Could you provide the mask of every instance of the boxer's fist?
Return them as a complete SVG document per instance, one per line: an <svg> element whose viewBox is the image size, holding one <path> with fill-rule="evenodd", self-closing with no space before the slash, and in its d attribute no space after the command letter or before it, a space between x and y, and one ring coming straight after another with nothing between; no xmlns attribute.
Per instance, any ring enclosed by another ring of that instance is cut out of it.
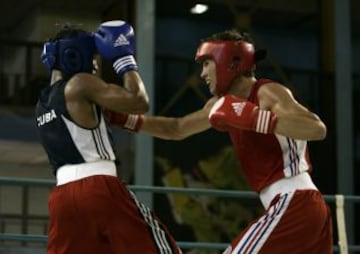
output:
<svg viewBox="0 0 360 254"><path fill-rule="evenodd" d="M94 34L95 42L97 50L102 57L113 62L113 66L116 72L120 75L128 71L138 69L136 62L134 58L135 50L135 38L134 31L131 25L121 20L115 20L102 23L97 29Z"/></svg>
<svg viewBox="0 0 360 254"><path fill-rule="evenodd" d="M104 114L105 118L110 125L113 126L120 127L120 128L128 130L132 132L138 132L142 125L143 121L143 115L131 114L115 112L104 110Z"/></svg>
<svg viewBox="0 0 360 254"><path fill-rule="evenodd" d="M101 23L97 29L95 33L94 32L96 46L99 53L105 59L114 61L121 57L129 55L134 55L135 51L135 39L133 27L124 21L118 20Z"/></svg>
<svg viewBox="0 0 360 254"><path fill-rule="evenodd" d="M275 115L270 111L261 109L256 105L246 100L231 95L227 95L220 98L213 106L211 110L209 115L209 119L211 124L214 128L222 131L230 128L236 128L244 130L251 130L257 132L266 134L269 133L273 133L276 125L277 119Z"/></svg>

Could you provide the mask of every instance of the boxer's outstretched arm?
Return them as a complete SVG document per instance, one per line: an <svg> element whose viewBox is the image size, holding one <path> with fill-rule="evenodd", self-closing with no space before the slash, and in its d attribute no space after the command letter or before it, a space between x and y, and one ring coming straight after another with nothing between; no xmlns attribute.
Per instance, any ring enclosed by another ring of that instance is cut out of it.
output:
<svg viewBox="0 0 360 254"><path fill-rule="evenodd" d="M206 130L211 127L208 118L209 113L212 106L218 97L210 98L203 108L199 110L182 117L169 117L157 116L139 115L120 113L106 112L107 118L111 125L136 132L140 131L153 136L163 139L176 140L180 140L195 134Z"/></svg>

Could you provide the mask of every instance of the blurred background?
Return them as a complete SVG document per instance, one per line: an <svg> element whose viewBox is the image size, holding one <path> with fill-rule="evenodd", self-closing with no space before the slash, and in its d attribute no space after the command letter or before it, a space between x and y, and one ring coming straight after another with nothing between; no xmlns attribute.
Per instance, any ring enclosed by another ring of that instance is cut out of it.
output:
<svg viewBox="0 0 360 254"><path fill-rule="evenodd" d="M249 32L255 40L256 47L268 50L268 56L257 68L257 77L271 78L289 87L301 103L320 116L327 126L328 134L324 141L309 143L311 160L314 168L312 175L315 183L324 194L360 195L360 102L360 7L359 0L139 0L94 0L90 1L20 0L15 3L1 0L0 7L0 176L21 179L43 179L54 180L46 155L39 143L34 114L34 106L41 89L48 85L49 77L40 60L43 42L55 34L63 22L79 24L88 31L93 31L101 22L116 19L126 20L134 26L137 42L137 59L141 73L151 96L151 114L170 116L181 116L201 108L210 96L206 87L199 78L200 67L194 61L194 54L201 39L214 33L233 28ZM130 184L203 188L231 190L250 190L240 172L227 135L211 130L178 142L155 139L141 134L135 134L113 129L117 152L123 162L119 168L119 175ZM228 242L236 236L244 226L262 211L257 200L252 201L237 199L139 193L140 198L155 209L179 241ZM47 195L52 186L44 186L17 184L4 184L0 184L0 233L29 234L47 235ZM43 253L46 243L8 240L0 240L0 253L24 253ZM346 214L349 244L360 245L360 204L351 203L346 205ZM102 62L100 66L100 74L106 81L116 81L110 63ZM187 253L220 253L215 250L190 249ZM337 243L336 222L334 217L334 244ZM334 211L334 202L328 202Z"/></svg>

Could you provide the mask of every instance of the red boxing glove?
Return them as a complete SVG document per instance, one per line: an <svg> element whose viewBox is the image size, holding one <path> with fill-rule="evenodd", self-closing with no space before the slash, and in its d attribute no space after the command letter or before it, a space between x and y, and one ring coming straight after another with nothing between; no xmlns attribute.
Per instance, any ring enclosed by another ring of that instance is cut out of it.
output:
<svg viewBox="0 0 360 254"><path fill-rule="evenodd" d="M111 126L115 126L128 130L132 132L138 132L142 125L144 117L143 115L131 114L117 112L107 111L109 110L104 110L104 114L106 119Z"/></svg>
<svg viewBox="0 0 360 254"><path fill-rule="evenodd" d="M221 131L229 129L229 127L241 129L246 130L251 130L256 132L265 134L269 133L273 133L277 122L277 117L271 111L267 110L262 110L256 105L246 100L236 97L232 95L227 95L220 98L212 107L209 115L209 119L212 126L216 129Z"/></svg>

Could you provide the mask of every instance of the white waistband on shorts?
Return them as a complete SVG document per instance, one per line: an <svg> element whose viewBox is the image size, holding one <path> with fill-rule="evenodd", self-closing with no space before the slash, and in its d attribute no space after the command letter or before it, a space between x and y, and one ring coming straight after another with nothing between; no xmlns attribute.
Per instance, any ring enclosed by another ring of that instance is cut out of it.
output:
<svg viewBox="0 0 360 254"><path fill-rule="evenodd" d="M89 162L78 164L73 164L65 165L57 169L56 176L57 182L57 186L61 185L78 180L87 177L97 175L104 175L117 176L115 163L112 161L100 160L102 161Z"/></svg>
<svg viewBox="0 0 360 254"><path fill-rule="evenodd" d="M273 183L261 190L260 195L260 199L265 209L268 208L268 207L270 203L277 194L291 192L291 191L309 189L317 190L317 188L314 184L308 172L304 172L300 174L292 177L284 178L281 179Z"/></svg>

